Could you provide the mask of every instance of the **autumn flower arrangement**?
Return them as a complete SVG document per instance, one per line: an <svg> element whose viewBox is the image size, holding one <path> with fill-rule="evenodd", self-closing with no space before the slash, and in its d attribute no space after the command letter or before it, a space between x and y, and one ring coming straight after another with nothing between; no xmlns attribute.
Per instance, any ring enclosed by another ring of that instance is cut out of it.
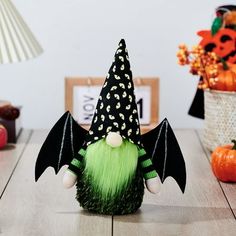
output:
<svg viewBox="0 0 236 236"><path fill-rule="evenodd" d="M203 78L199 82L198 88L203 89L211 89L225 91L236 91L236 64L234 64L227 62L222 58L218 56L215 52L209 52L205 51L201 45L194 46L190 51L187 46L183 44L179 46L179 50L177 54L178 60L179 65L189 65L191 74L200 76Z"/></svg>
<svg viewBox="0 0 236 236"><path fill-rule="evenodd" d="M188 66L191 74L196 75L199 79L198 87L192 104L189 110L189 114L198 118L204 119L203 143L208 149L212 151L218 146L227 144L233 139L235 139L236 131L236 5L226 5L216 8L216 17L213 22L210 30L202 30L197 33L201 38L200 43L190 49L184 44L180 45L177 53L178 63L183 66Z"/></svg>

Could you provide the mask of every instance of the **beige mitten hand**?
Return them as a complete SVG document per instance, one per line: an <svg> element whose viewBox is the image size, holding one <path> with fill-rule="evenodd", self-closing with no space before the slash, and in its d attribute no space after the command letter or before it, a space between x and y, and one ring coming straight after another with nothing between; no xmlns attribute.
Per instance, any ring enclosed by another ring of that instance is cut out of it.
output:
<svg viewBox="0 0 236 236"><path fill-rule="evenodd" d="M154 194L158 193L160 191L161 187L161 182L159 177L158 176L153 178L152 178L145 181L146 186L149 192L153 193Z"/></svg>
<svg viewBox="0 0 236 236"><path fill-rule="evenodd" d="M66 170L66 171L63 177L63 186L66 188L70 188L74 186L77 180L77 175L70 171Z"/></svg>

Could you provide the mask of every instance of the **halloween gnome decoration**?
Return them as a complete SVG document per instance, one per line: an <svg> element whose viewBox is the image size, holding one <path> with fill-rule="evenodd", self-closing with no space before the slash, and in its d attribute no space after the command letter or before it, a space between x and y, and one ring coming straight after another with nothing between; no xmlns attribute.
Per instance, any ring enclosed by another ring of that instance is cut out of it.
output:
<svg viewBox="0 0 236 236"><path fill-rule="evenodd" d="M202 30L197 33L202 38L199 45L201 45L206 52L214 52L221 58L225 61L235 64L236 62L236 5L223 5L216 8L215 12L216 16L212 23L211 30ZM203 90L198 88L196 91L194 98L189 110L188 114L194 117L204 119L204 97ZM200 81L204 80L201 76Z"/></svg>
<svg viewBox="0 0 236 236"><path fill-rule="evenodd" d="M143 177L147 188L151 193L156 193L159 188L159 174L162 184L167 176L171 176L176 180L183 193L185 191L186 177L185 163L177 141L167 119L163 120L156 128L141 136L137 107L134 92L134 85L132 79L128 54L126 47L125 41L122 39L116 52L113 62L103 85L98 101L90 129L87 131L77 124L69 112L65 113L54 126L48 135L39 153L35 169L36 182L47 167L52 166L57 174L60 169L63 165L68 164L69 166L65 173L63 180L64 186L68 188L76 184L77 190L77 194L76 198L84 209L101 214L117 215L133 213L140 207L143 199L144 189Z"/></svg>

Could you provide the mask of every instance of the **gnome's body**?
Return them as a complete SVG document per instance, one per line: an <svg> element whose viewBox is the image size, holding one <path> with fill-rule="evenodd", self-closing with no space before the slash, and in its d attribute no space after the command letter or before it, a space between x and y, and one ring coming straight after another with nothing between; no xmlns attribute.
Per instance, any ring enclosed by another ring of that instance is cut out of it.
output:
<svg viewBox="0 0 236 236"><path fill-rule="evenodd" d="M68 186L68 178L69 180L69 187L73 186L76 180L77 182L77 199L80 203L82 207L91 211L104 214L127 214L135 212L141 205L143 199L144 187L143 178L146 178L146 184L149 190L154 193L158 190L159 184L157 174L153 168L151 160L148 157L144 149L142 149L126 140L124 140L120 146L114 148L107 144L106 140L102 139L88 146L87 150L81 149L76 157L72 161L65 176Z"/></svg>
<svg viewBox="0 0 236 236"><path fill-rule="evenodd" d="M80 203L82 207L91 211L104 214L116 215L133 213L140 207L143 199L144 189L142 169L138 162L137 149L135 145L127 142L123 142L121 147L111 148L103 139L95 143L90 145L84 158L85 167L78 176L77 183L77 199Z"/></svg>
<svg viewBox="0 0 236 236"><path fill-rule="evenodd" d="M143 177L147 180L148 187L151 192L156 192L158 187L157 174L153 167L152 162L148 157L142 145L140 131L140 127L136 102L134 92L134 88L127 49L124 40L121 40L115 55L114 61L109 71L100 94L90 129L86 137L83 147L70 163L68 170L64 178L65 185L69 187L73 186L77 180L77 199L84 208L98 213L107 214L126 214L135 212L141 205L143 199L144 189Z"/></svg>

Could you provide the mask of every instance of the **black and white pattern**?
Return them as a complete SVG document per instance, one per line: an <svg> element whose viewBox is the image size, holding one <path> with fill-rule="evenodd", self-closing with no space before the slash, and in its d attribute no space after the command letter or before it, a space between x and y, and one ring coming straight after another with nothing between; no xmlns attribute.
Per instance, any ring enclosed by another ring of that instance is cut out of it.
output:
<svg viewBox="0 0 236 236"><path fill-rule="evenodd" d="M130 66L128 54L126 47L125 41L122 39L119 44L119 46L115 54L114 59L102 88L96 108L96 112L94 115L90 129L86 139L87 145L91 144L99 139L104 138L111 131L120 133L123 138L128 140L131 142L141 146L140 129L139 121L136 102L134 92L134 87L132 79L132 73L130 69Z"/></svg>

